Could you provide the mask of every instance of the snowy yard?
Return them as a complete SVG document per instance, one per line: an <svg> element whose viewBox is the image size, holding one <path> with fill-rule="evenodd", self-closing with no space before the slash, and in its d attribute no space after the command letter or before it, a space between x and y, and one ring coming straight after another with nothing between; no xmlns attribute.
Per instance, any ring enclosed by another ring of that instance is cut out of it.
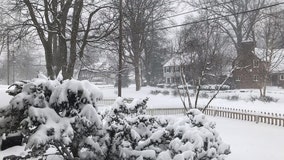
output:
<svg viewBox="0 0 284 160"><path fill-rule="evenodd" d="M209 117L207 118L217 123L216 128L222 138L224 142L230 144L232 153L228 156L227 160L269 160L267 159L274 160L284 160L284 151L283 153L284 145L284 139L283 137L284 133L284 127L273 126L265 124L257 124L253 122L250 122L230 119L217 117Z"/></svg>
<svg viewBox="0 0 284 160"><path fill-rule="evenodd" d="M259 97L259 90L255 89L230 90L220 91L216 99L211 102L211 106L231 108L246 109L258 111L279 113L284 114L284 89L276 87L268 87L267 96L271 96L279 101L267 103L258 100L254 101L250 101L254 97ZM122 89L122 96L132 98L140 98L149 97L148 108L182 108L183 106L179 97L177 96L173 96L172 93L175 89L168 88L146 87L142 87L141 91L137 92L136 93L134 85L129 87ZM117 89L110 86L98 86L102 91L105 98L115 98L117 95ZM208 103L209 98L200 98L198 102L198 106L203 106ZM169 95L164 95L161 93L154 95L149 93L156 90L165 91L169 91ZM227 96L228 98L233 96L237 96L240 98L237 100L228 100ZM206 92L209 96L213 94L213 92L207 91ZM194 97L191 98L192 104L194 101Z"/></svg>
<svg viewBox="0 0 284 160"><path fill-rule="evenodd" d="M284 138L282 138L284 134L284 128L282 127L243 121L217 117L212 117L208 116L207 118L211 121L216 121L216 128L224 142L230 145L232 153L227 158L227 160L265 160L269 159L274 160L284 160L284 154L283 150L284 146ZM268 95L278 99L278 102L266 103L258 101L252 102L248 99L252 96L257 96L258 92L254 90L239 91L241 90L225 91L221 92L218 98L213 101L212 105L227 107L242 108L247 108L259 111L266 111L278 113L284 113L284 90L277 88L269 88ZM169 108L174 107L182 107L179 97L171 95L165 95L161 94L155 95L150 94L151 90L167 90L163 88L143 87L141 92L134 91L134 87L131 87L123 89L123 97L138 98L150 97L148 105L151 108L160 108L165 107ZM25 155L24 147L18 146L0 152L0 159L10 154ZM116 89L111 86L100 86L105 98L116 98ZM8 86L2 85L0 88L0 106L6 105L12 97L8 96L5 92ZM235 95L238 94L240 98L238 101L233 101L223 98L230 95ZM205 104L209 100L204 98L200 100L200 104ZM176 118L176 117L180 118L182 116L170 116Z"/></svg>

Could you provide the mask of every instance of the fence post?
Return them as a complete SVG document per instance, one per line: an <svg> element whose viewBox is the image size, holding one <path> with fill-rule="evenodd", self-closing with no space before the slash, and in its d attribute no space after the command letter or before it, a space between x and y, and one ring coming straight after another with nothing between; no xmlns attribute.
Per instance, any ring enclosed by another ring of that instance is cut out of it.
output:
<svg viewBox="0 0 284 160"><path fill-rule="evenodd" d="M258 124L259 122L259 116L257 115L256 114L254 118L256 123Z"/></svg>

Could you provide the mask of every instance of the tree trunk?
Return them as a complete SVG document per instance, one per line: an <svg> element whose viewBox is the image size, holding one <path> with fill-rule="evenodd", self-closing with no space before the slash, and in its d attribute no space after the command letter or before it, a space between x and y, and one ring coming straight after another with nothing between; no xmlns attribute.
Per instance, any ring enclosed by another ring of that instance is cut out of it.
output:
<svg viewBox="0 0 284 160"><path fill-rule="evenodd" d="M140 71L140 68L139 63L133 67L135 67L135 77L136 91L139 91L141 88Z"/></svg>
<svg viewBox="0 0 284 160"><path fill-rule="evenodd" d="M53 66L52 68L53 64L53 59L52 52L52 48L49 44L45 44L44 47L45 52L45 56L46 64L47 74L50 79L54 79L55 77L54 71L53 70Z"/></svg>

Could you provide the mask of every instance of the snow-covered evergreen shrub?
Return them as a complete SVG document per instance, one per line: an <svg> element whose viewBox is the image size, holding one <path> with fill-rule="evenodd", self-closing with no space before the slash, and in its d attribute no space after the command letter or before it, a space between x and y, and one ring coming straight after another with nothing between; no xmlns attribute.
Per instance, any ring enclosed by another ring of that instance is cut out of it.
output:
<svg viewBox="0 0 284 160"><path fill-rule="evenodd" d="M88 139L101 129L102 131L102 124L100 115L98 115L96 108L96 100L102 98L102 94L96 87L87 81L67 80L63 81L55 80L49 80L42 75L41 78L37 78L20 85L15 85L16 88L10 90L8 93L16 96L11 100L9 105L0 109L0 134L2 134L21 131L27 141L26 148L32 149L32 156L42 155L50 146L56 147L60 154L66 159L71 159L79 156L82 146L87 146Z"/></svg>
<svg viewBox="0 0 284 160"><path fill-rule="evenodd" d="M0 134L21 131L27 140L26 148L33 149L29 156L35 157L44 154L46 150L52 147L57 149L64 159L73 159L112 160L129 160L133 159L144 160L208 160L206 159L219 160L224 159L226 155L230 153L229 146L223 143L215 129L215 124L206 120L205 115L198 110L191 110L187 113L187 117L176 119L146 115L146 104L148 99L140 100L135 100L131 103L126 103L123 98L118 98L111 109L101 114L97 113L96 100L103 97L95 86L86 81L68 80L63 81L55 80L49 80L43 76L40 78L34 79L23 84L15 90L15 97L11 100L9 105L1 108L0 115Z"/></svg>
<svg viewBox="0 0 284 160"><path fill-rule="evenodd" d="M143 100L137 100L129 104L124 103L120 97L115 103L112 109L108 113L103 120L105 131L105 135L104 139L107 150L104 159L123 159L127 160L130 159L171 160L208 160L206 159L218 160L225 159L225 155L229 154L230 150L229 146L222 142L222 141L215 129L215 124L206 120L205 115L198 110L190 110L188 113L188 117L185 117L177 121L176 119L168 119L164 117L156 117L148 115L144 115L146 107L146 103L147 99Z"/></svg>

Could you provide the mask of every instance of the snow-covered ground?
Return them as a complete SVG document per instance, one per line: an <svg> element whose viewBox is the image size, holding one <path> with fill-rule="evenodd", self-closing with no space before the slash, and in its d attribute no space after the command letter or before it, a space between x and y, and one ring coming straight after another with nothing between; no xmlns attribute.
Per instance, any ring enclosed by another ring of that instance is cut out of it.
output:
<svg viewBox="0 0 284 160"><path fill-rule="evenodd" d="M271 102L267 103L258 100L252 101L252 97L259 97L259 90L255 89L255 90L251 89L233 90L220 91L217 97L211 102L211 106L216 107L236 108L241 109L247 109L257 111L276 113L284 114L284 89L276 87L268 87L267 95L272 97L278 100L277 102ZM135 91L135 86L131 85L130 87L122 89L122 96L126 98L142 98L149 97L148 108L182 108L183 106L179 96L175 96L171 93L175 90L174 89L168 88L146 87L142 87L142 89L138 92ZM104 98L115 99L117 96L117 89L112 86L108 85L99 85L98 87L102 90ZM8 86L4 85L0 85L0 106L6 105L12 97L7 95L5 92ZM209 100L209 98L199 98L198 105L202 106L206 105ZM156 95L151 94L151 92L156 90L163 91L169 91L169 95L164 95L160 93ZM233 96L238 96L238 100L228 100L228 98ZM205 91L210 97L215 93L210 91ZM192 104L194 101L194 97L191 97Z"/></svg>
<svg viewBox="0 0 284 160"><path fill-rule="evenodd" d="M284 145L284 137L283 139L284 131L283 127L274 126L266 124L255 124L257 123L231 119L218 117L208 117L209 119L216 122L216 130L218 131L224 142L230 144L232 153L228 156L227 160L284 160L284 151L283 153Z"/></svg>
<svg viewBox="0 0 284 160"><path fill-rule="evenodd" d="M0 85L0 107L3 106L7 105L8 103L9 105L9 102L12 97L13 96L10 96L6 93L5 93L8 87L7 85Z"/></svg>
<svg viewBox="0 0 284 160"><path fill-rule="evenodd" d="M234 90L220 91L216 99L211 102L211 106L218 107L236 108L267 112L278 113L284 114L284 89L276 87L268 87L267 96L270 96L279 101L266 103L258 100L251 101L252 97L259 97L259 90L255 89L256 90L250 89ZM172 93L175 89L168 88L142 87L141 91L137 92L135 90L135 86L130 86L130 87L122 89L122 96L132 98L142 98L149 97L148 108L179 108L183 107L182 103L179 96L173 96ZM99 86L102 90L105 98L115 98L117 95L117 89L110 86ZM202 106L206 105L209 100L209 98L200 98L197 105ZM156 90L163 91L169 91L170 95L164 95L160 92L157 96L149 93ZM228 100L228 98L233 96L239 96L238 100ZM214 93L215 92L206 91L210 98ZM190 101L194 102L194 97L192 97Z"/></svg>
<svg viewBox="0 0 284 160"><path fill-rule="evenodd" d="M228 155L228 160L265 160L269 159L274 160L284 160L284 154L283 150L284 146L284 127L274 126L263 124L256 124L256 123L217 117L207 117L211 120L216 122L217 130L225 142L231 145L232 154ZM279 88L272 88L268 87L268 96L278 99L278 102L265 103L260 101L251 102L249 98L260 95L258 90L238 90L222 91L212 103L213 106L242 108L260 111L265 111L277 113L284 113L284 90ZM134 85L122 90L123 97L140 98L149 97L150 99L148 105L151 108L160 108L165 107L169 108L174 107L182 107L182 104L178 96L173 96L171 93L173 89L163 88L143 87L140 92L136 92ZM24 154L23 147L18 146L0 152L0 160L5 156L12 154L18 154L16 155ZM0 85L0 107L7 104L12 97L8 96L5 92L8 86ZM105 98L116 98L116 89L111 86L98 86L101 88ZM168 90L171 95L165 95L161 94L155 95L149 93L154 90L162 90L160 91ZM239 95L239 100L237 101L227 100L226 97L233 95ZM208 99L202 98L198 104L203 105L207 103Z"/></svg>

